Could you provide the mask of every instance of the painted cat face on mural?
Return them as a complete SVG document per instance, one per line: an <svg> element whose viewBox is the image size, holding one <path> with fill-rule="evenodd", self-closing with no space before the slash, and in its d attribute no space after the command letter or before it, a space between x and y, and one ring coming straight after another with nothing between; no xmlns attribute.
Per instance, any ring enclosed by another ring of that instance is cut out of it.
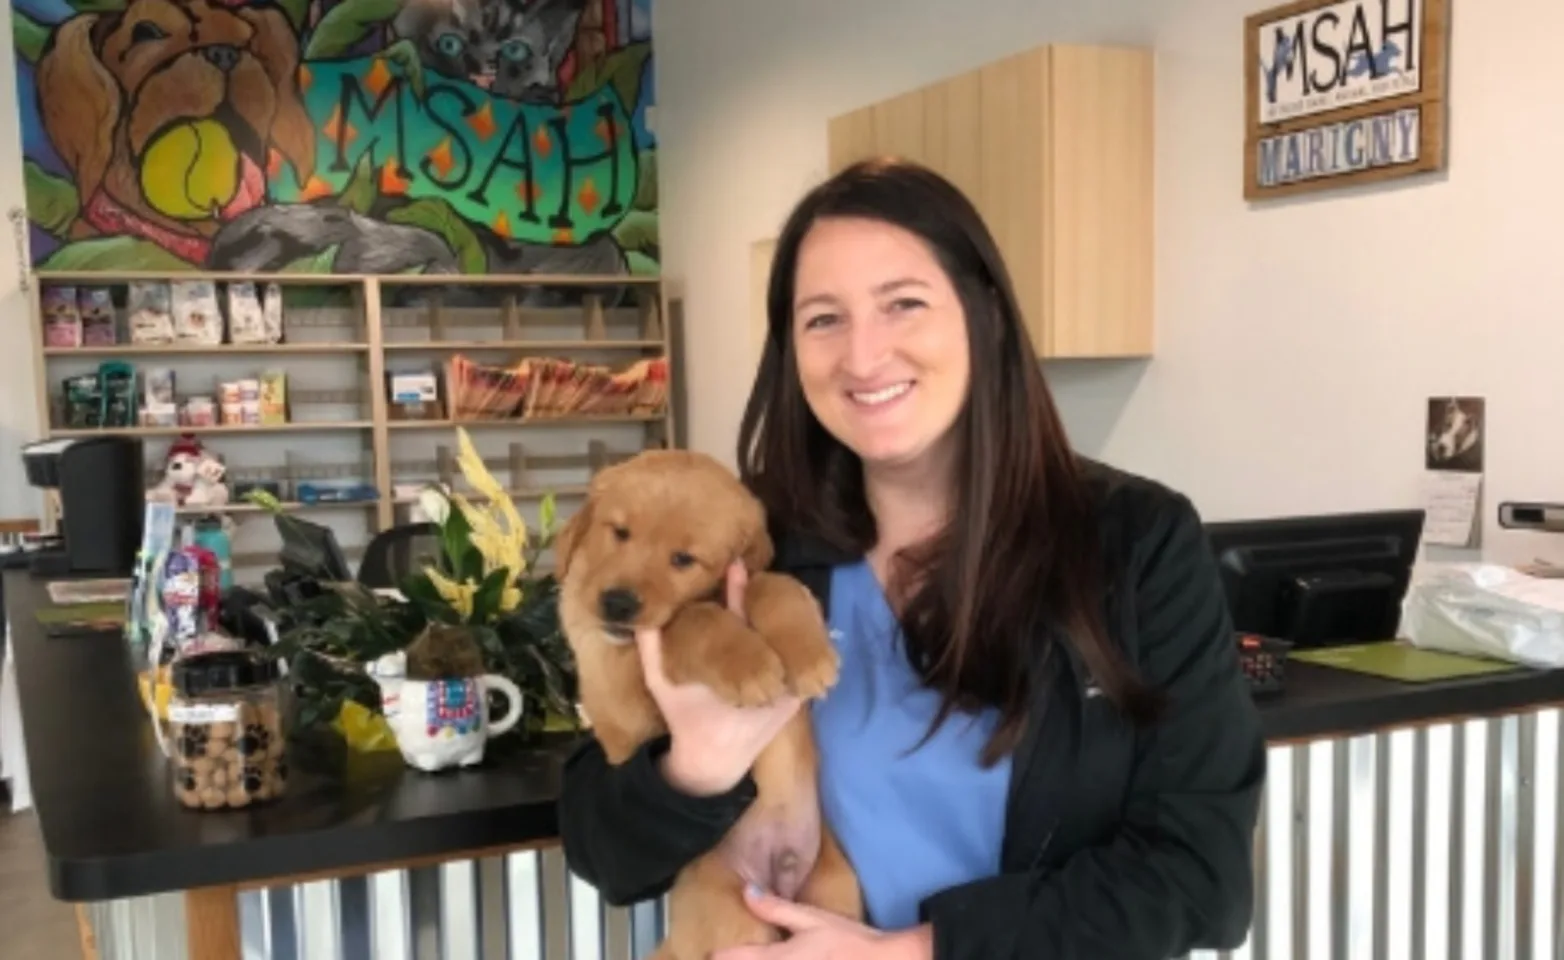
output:
<svg viewBox="0 0 1564 960"><path fill-rule="evenodd" d="M57 30L36 68L42 124L78 186L85 229L108 234L133 233L155 238L171 249L202 245L223 223L265 202L267 165L287 160L305 177L314 167L315 136L297 95L298 40L284 16L273 7L230 7L204 0L133 0L120 12L74 16Z"/></svg>
<svg viewBox="0 0 1564 960"><path fill-rule="evenodd" d="M563 99L558 79L560 66L571 47L586 0L408 0L394 20L395 33L415 41L423 65L447 77L469 80L494 95L522 102L559 103Z"/></svg>

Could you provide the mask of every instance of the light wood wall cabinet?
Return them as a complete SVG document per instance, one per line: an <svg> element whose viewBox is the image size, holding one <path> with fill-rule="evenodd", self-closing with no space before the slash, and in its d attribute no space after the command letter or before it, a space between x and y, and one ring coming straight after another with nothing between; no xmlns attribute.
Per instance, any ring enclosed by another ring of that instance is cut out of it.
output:
<svg viewBox="0 0 1564 960"><path fill-rule="evenodd" d="M832 118L829 124L829 165L833 174L860 158L890 154L921 162L947 176L974 201L994 235L1012 273L1022 309L1042 359L1150 356L1153 349L1153 55L1149 49L1050 44Z"/></svg>

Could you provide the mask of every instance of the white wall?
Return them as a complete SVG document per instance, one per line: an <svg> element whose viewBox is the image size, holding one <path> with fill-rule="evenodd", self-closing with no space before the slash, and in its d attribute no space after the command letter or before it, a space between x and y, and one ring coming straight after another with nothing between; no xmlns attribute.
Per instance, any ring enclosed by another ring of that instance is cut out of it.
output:
<svg viewBox="0 0 1564 960"><path fill-rule="evenodd" d="M1489 409L1485 548L1505 560L1545 551L1564 561L1564 538L1531 538L1495 530L1492 507L1502 498L1564 498L1564 280L1551 230L1564 212L1564 186L1549 162L1564 152L1556 95L1543 76L1551 38L1564 28L1564 6L1545 0L1455 4L1450 171L1438 179L1251 208L1241 199L1241 19L1266 3L1253 0L983 0L658 0L655 9L664 266L685 287L691 443L729 459L749 378L749 244L773 233L796 196L825 171L825 119L836 113L1048 40L1153 44L1158 52L1157 358L1149 362L1050 364L1048 372L1077 443L1087 451L1187 490L1209 517L1392 506L1415 502L1425 397L1452 392L1486 395ZM17 447L34 436L33 381L14 244L8 222L0 255L0 338L0 517L33 513L36 500L22 482ZM22 202L11 51L5 47L0 69L0 212ZM1327 391L1326 376L1351 386Z"/></svg>
<svg viewBox="0 0 1564 960"><path fill-rule="evenodd" d="M1564 148L1557 93L1542 74L1564 23L1564 6L1553 0L1453 4L1450 171L1437 179L1250 208L1242 199L1242 19L1269 0L983 0L658 0L656 8L663 263L686 286L691 445L730 458L749 377L748 273L750 243L773 234L800 191L824 174L827 117L1042 42L1067 41L1149 43L1157 49L1157 355L1151 362L1053 363L1046 368L1076 442L1086 451L1184 489L1210 518L1415 505L1427 396L1454 393L1485 395L1489 406L1484 552L1496 558L1564 557L1564 539L1497 531L1493 509L1500 499L1564 499L1564 276L1554 238L1564 206L1564 183L1551 170Z"/></svg>

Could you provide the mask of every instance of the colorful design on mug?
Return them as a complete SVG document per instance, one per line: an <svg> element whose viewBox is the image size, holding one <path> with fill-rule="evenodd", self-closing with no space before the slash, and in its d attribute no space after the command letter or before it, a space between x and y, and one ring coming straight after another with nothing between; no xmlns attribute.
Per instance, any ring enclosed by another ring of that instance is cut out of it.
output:
<svg viewBox="0 0 1564 960"><path fill-rule="evenodd" d="M467 735L478 729L482 702L478 683L472 679L446 679L429 681L427 697L427 732L430 737Z"/></svg>

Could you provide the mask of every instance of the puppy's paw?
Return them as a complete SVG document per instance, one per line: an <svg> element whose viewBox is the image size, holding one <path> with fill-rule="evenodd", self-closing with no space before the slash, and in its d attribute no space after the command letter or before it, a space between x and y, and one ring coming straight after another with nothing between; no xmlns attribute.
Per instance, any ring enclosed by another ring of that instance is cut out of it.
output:
<svg viewBox="0 0 1564 960"><path fill-rule="evenodd" d="M707 684L722 698L738 706L755 707L768 705L788 692L787 675L781 658L757 637L754 642L730 644L710 651L710 659L704 670Z"/></svg>
<svg viewBox="0 0 1564 960"><path fill-rule="evenodd" d="M840 665L840 656L828 640L822 644L799 644L785 647L781 650L789 685L794 693L804 699L813 699L824 695L838 680Z"/></svg>

